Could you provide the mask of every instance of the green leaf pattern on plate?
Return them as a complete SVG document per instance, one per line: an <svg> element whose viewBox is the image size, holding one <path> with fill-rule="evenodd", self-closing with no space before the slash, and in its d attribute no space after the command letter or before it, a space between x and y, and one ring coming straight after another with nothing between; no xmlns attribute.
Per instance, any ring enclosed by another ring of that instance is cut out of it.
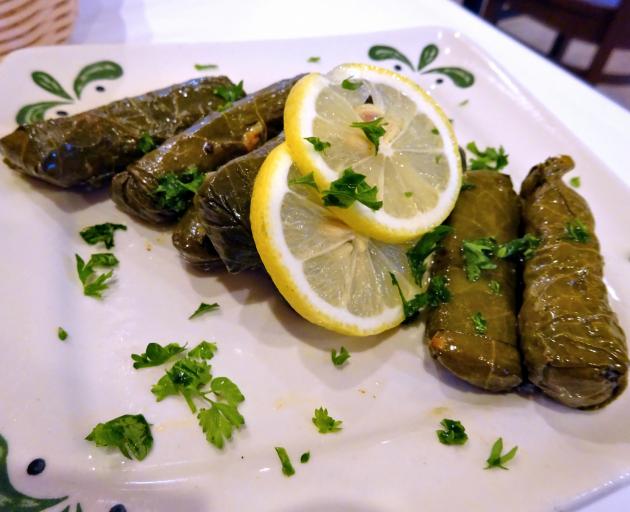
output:
<svg viewBox="0 0 630 512"><path fill-rule="evenodd" d="M413 66L408 58L402 53L397 50L397 49L390 46L380 45L376 45L369 48L368 54L371 59L379 61L392 59L397 60L405 64L413 70Z"/></svg>
<svg viewBox="0 0 630 512"><path fill-rule="evenodd" d="M68 100L72 100L73 99L65 90L57 80L49 74L43 71L34 71L31 76L34 82L43 89L55 95Z"/></svg>
<svg viewBox="0 0 630 512"><path fill-rule="evenodd" d="M47 102L42 102L26 105L21 108L16 115L16 122L20 124L27 124L43 120L46 111L55 106L69 104L69 102L49 101Z"/></svg>
<svg viewBox="0 0 630 512"><path fill-rule="evenodd" d="M438 47L434 44L427 44L423 49L421 53L418 65L418 72L424 68L431 63L437 58L439 51Z"/></svg>
<svg viewBox="0 0 630 512"><path fill-rule="evenodd" d="M75 79L73 86L73 88L77 98L80 99L83 90L87 84L96 80L110 79L117 79L123 75L123 70L120 65L112 61L99 61L83 67Z"/></svg>
<svg viewBox="0 0 630 512"><path fill-rule="evenodd" d="M471 86L474 82L474 75L468 71L462 68L458 67L440 67L438 68L434 68L426 71L423 73L435 73L442 74L446 76L452 80L455 85L462 88L466 88Z"/></svg>

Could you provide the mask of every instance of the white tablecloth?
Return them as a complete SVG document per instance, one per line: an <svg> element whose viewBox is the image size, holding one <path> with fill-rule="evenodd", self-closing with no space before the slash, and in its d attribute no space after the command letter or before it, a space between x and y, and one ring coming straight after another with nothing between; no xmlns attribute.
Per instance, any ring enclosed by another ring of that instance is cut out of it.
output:
<svg viewBox="0 0 630 512"><path fill-rule="evenodd" d="M205 42L297 38L380 31L426 25L441 25L460 30L476 41L562 121L630 186L630 167L627 154L630 141L630 113L593 89L448 0L257 0L80 0L79 16L71 42L76 44L154 42ZM626 487L580 510L591 512L630 511L630 488Z"/></svg>

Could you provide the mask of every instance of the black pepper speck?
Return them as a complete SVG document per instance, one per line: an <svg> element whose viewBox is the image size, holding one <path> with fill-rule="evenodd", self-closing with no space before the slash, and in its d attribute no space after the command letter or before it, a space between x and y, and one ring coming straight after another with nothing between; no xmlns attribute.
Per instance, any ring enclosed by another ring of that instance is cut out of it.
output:
<svg viewBox="0 0 630 512"><path fill-rule="evenodd" d="M394 64L394 69L397 71L401 71L402 69L402 67L400 65L396 64L395 66Z"/></svg>
<svg viewBox="0 0 630 512"><path fill-rule="evenodd" d="M442 78L438 78L436 81L437 84L439 84L443 83L444 80Z"/></svg>
<svg viewBox="0 0 630 512"><path fill-rule="evenodd" d="M63 110L59 110L55 113L59 116L67 116L68 114L68 112Z"/></svg>
<svg viewBox="0 0 630 512"><path fill-rule="evenodd" d="M99 92L103 92L105 91L105 87L98 85L100 86L96 86L95 90Z"/></svg>
<svg viewBox="0 0 630 512"><path fill-rule="evenodd" d="M41 474L45 470L46 464L45 460L41 458L37 458L30 462L27 468L27 473L33 476Z"/></svg>

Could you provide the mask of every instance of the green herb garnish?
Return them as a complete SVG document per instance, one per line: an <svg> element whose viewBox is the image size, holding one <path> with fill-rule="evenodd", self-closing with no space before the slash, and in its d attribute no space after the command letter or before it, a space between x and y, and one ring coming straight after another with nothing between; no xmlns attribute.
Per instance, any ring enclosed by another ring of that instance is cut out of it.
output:
<svg viewBox="0 0 630 512"><path fill-rule="evenodd" d="M303 185L311 187L315 189L315 190L319 190L317 185L314 179L314 177L312 172L308 174L297 178L291 179L288 182L289 185Z"/></svg>
<svg viewBox="0 0 630 512"><path fill-rule="evenodd" d="M496 252L496 256L500 258L505 258L522 255L522 257L526 260L531 258L540 244L540 239L529 233L521 237L500 245Z"/></svg>
<svg viewBox="0 0 630 512"><path fill-rule="evenodd" d="M409 198L413 196L413 192L411 191L407 191L403 193L406 198Z"/></svg>
<svg viewBox="0 0 630 512"><path fill-rule="evenodd" d="M89 441L93 441L97 446L104 447L113 447L118 448L125 457L131 459L143 460L147 456L153 445L153 438L151 433L150 426L142 414L134 415L127 414L108 421L104 423L97 424L85 439Z"/></svg>
<svg viewBox="0 0 630 512"><path fill-rule="evenodd" d="M565 226L565 239L572 240L579 243L587 243L590 239L590 235L586 226L580 219L574 218L567 222Z"/></svg>
<svg viewBox="0 0 630 512"><path fill-rule="evenodd" d="M307 62L311 63L315 63L320 62L321 58L322 57L316 56L312 56L307 59Z"/></svg>
<svg viewBox="0 0 630 512"><path fill-rule="evenodd" d="M351 356L350 354L344 346L342 346L339 351L339 353L334 349L331 350L331 359L334 365L338 367L342 366Z"/></svg>
<svg viewBox="0 0 630 512"><path fill-rule="evenodd" d="M64 328L60 327L58 327L57 335L59 340L64 341L68 338L68 334Z"/></svg>
<svg viewBox="0 0 630 512"><path fill-rule="evenodd" d="M371 121L361 122L353 122L350 126L354 128L358 128L362 130L367 139L374 145L375 149L375 154L378 153L380 139L386 132L382 125L384 119L379 117Z"/></svg>
<svg viewBox="0 0 630 512"><path fill-rule="evenodd" d="M477 157L470 160L470 170L490 170L499 171L508 165L508 161L509 155L504 152L504 149L501 145L498 150L492 147L488 147L482 151L478 149L475 142L469 142L466 147L471 153Z"/></svg>
<svg viewBox="0 0 630 512"><path fill-rule="evenodd" d="M104 223L87 227L80 231L80 235L87 244L94 245L100 242L104 244L106 249L114 248L114 232L117 230L127 230L127 226L120 224L108 223Z"/></svg>
<svg viewBox="0 0 630 512"><path fill-rule="evenodd" d="M464 191L469 190L476 188L476 185L472 183L467 182L463 182L460 188L460 191Z"/></svg>
<svg viewBox="0 0 630 512"><path fill-rule="evenodd" d="M474 282L480 278L482 270L488 270L495 269L496 265L492 260L497 249L497 244L495 239L491 237L462 242L462 248L464 260L464 268L468 280Z"/></svg>
<svg viewBox="0 0 630 512"><path fill-rule="evenodd" d="M503 447L503 443L502 438L498 438L496 442L493 444L489 458L487 460L487 466L483 469L500 468L505 470L509 469L504 465L512 459L513 459L516 454L518 448L517 445L504 455L502 455Z"/></svg>
<svg viewBox="0 0 630 512"><path fill-rule="evenodd" d="M488 287L491 291L492 293L496 295L500 295L501 293L501 286L499 282L495 280L492 280L488 282Z"/></svg>
<svg viewBox="0 0 630 512"><path fill-rule="evenodd" d="M439 135L439 130L435 127L431 129L431 133L435 135Z"/></svg>
<svg viewBox="0 0 630 512"><path fill-rule="evenodd" d="M300 458L300 462L303 464L307 463L310 459L310 452L306 452L302 454Z"/></svg>
<svg viewBox="0 0 630 512"><path fill-rule="evenodd" d="M77 272L80 280L83 286L84 295L102 299L102 294L109 286L108 281L113 277L113 271L100 274L96 274L95 268L111 268L117 266L119 262L115 256L111 253L96 253L91 256L87 263L77 254L75 254Z"/></svg>
<svg viewBox="0 0 630 512"><path fill-rule="evenodd" d="M219 66L215 64L194 64L194 66L195 70L200 71L217 69Z"/></svg>
<svg viewBox="0 0 630 512"><path fill-rule="evenodd" d="M572 186L575 188L579 188L581 185L581 181L579 176L574 177L570 178L569 182L571 186Z"/></svg>
<svg viewBox="0 0 630 512"><path fill-rule="evenodd" d="M381 208L383 203L377 200L377 186L370 187L365 180L367 176L354 172L350 167L343 171L342 177L332 182L328 190L323 191L322 199L325 206L333 206L341 208L349 208L356 200L373 210L377 210Z"/></svg>
<svg viewBox="0 0 630 512"><path fill-rule="evenodd" d="M397 279L394 274L390 272L390 277L393 285L397 288L403 307L404 318L403 323L408 323L414 319L419 313L422 310L429 304L429 298L427 293L417 294L410 300L406 300Z"/></svg>
<svg viewBox="0 0 630 512"><path fill-rule="evenodd" d="M289 477L295 474L295 471L287 452L285 448L281 447L275 447L275 450L280 460L282 467L282 472L285 476Z"/></svg>
<svg viewBox="0 0 630 512"><path fill-rule="evenodd" d="M220 85L213 90L213 93L218 96L224 100L224 104L219 107L218 111L223 111L231 107L234 102L244 97L246 94L243 88L243 79L238 84L234 85Z"/></svg>
<svg viewBox="0 0 630 512"><path fill-rule="evenodd" d="M446 225L440 225L429 232L424 234L413 247L406 252L407 257L410 267L411 272L417 285L421 285L423 277L427 269L427 265L426 260L440 245L443 239L449 234L453 232L453 228Z"/></svg>
<svg viewBox="0 0 630 512"><path fill-rule="evenodd" d="M132 354L130 358L134 361L133 368L138 369L158 366L164 363L176 355L184 351L186 347L182 346L177 343L170 343L165 346L152 342L147 345L144 353L140 354Z"/></svg>
<svg viewBox="0 0 630 512"><path fill-rule="evenodd" d="M485 334L487 331L487 322L481 312L477 312L472 315L471 319L473 324L475 333L480 334Z"/></svg>
<svg viewBox="0 0 630 512"><path fill-rule="evenodd" d="M214 311L219 309L220 307L218 303L209 304L201 302L195 312L189 316L189 319L193 319L206 313Z"/></svg>
<svg viewBox="0 0 630 512"><path fill-rule="evenodd" d="M444 430L438 430L436 431L438 439L442 444L449 445L463 445L468 440L468 436L465 431L465 428L460 421L445 418L440 423Z"/></svg>
<svg viewBox="0 0 630 512"><path fill-rule="evenodd" d="M305 138L309 143L313 145L314 150L317 152L326 152L324 151L332 145L329 142L323 141L318 137L317 137L311 136L313 137L305 137Z"/></svg>
<svg viewBox="0 0 630 512"><path fill-rule="evenodd" d="M151 135L145 132L143 133L138 141L137 146L138 151L142 153L142 154L146 154L150 152L158 146Z"/></svg>
<svg viewBox="0 0 630 512"><path fill-rule="evenodd" d="M172 211L177 214L181 214L188 209L192 200L204 178L204 173L200 172L197 167L193 165L180 174L173 172L168 173L159 179L158 186L155 190L154 195L160 208Z"/></svg>
<svg viewBox="0 0 630 512"><path fill-rule="evenodd" d="M323 434L338 432L343 428L341 427L342 421L340 420L336 420L329 415L327 409L321 407L314 410L314 415L312 419L313 424L317 427L318 431Z"/></svg>
<svg viewBox="0 0 630 512"><path fill-rule="evenodd" d="M218 349L216 343L210 342L204 340L195 347L188 352L188 357L195 359L200 359L209 360L213 358Z"/></svg>
<svg viewBox="0 0 630 512"><path fill-rule="evenodd" d="M431 279L427 291L428 300L427 301L428 306L434 308L438 306L442 303L450 302L451 294L447 286L445 277L441 275L434 275Z"/></svg>
<svg viewBox="0 0 630 512"><path fill-rule="evenodd" d="M356 90L361 87L361 86L363 82L360 80L353 81L351 76L350 78L344 79L341 84L342 88L353 91Z"/></svg>

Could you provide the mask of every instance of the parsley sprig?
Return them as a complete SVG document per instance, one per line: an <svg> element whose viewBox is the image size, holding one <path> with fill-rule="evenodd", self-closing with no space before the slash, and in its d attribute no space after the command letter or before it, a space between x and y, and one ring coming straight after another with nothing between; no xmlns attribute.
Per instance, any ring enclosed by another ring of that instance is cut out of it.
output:
<svg viewBox="0 0 630 512"><path fill-rule="evenodd" d="M138 151L142 153L142 154L146 154L150 152L158 146L151 135L145 132L141 136L137 144Z"/></svg>
<svg viewBox="0 0 630 512"><path fill-rule="evenodd" d="M75 254L77 272L80 280L83 286L84 295L102 299L102 294L109 286L109 282L113 276L113 270L99 274L96 273L96 268L113 268L119 264L118 259L111 253L94 253L90 258L87 263L77 254Z"/></svg>
<svg viewBox="0 0 630 512"><path fill-rule="evenodd" d="M427 291L419 294L415 294L413 298L409 300L406 299L395 275L390 272L390 277L393 285L396 287L403 306L403 312L404 318L403 323L408 323L414 319L419 313L427 307L436 307L441 303L449 301L451 296L450 292L447 287L446 281L443 276L434 276L429 284Z"/></svg>
<svg viewBox="0 0 630 512"><path fill-rule="evenodd" d="M509 162L509 155L505 153L504 149L501 145L498 150L493 147L488 147L482 151L478 148L475 142L469 142L466 147L476 158L472 158L470 161L470 170L488 170L499 171L507 166Z"/></svg>
<svg viewBox="0 0 630 512"><path fill-rule="evenodd" d="M335 367L339 367L343 365L351 356L350 354L344 346L341 346L338 354L336 349L331 349L331 359Z"/></svg>
<svg viewBox="0 0 630 512"><path fill-rule="evenodd" d="M126 225L111 223L104 223L87 227L80 231L80 235L87 244L94 245L102 241L106 249L111 249L114 245L114 232L117 230L127 230Z"/></svg>
<svg viewBox="0 0 630 512"><path fill-rule="evenodd" d="M501 258L505 258L517 256L521 256L526 260L531 258L540 244L540 239L529 233L523 236L523 237L515 239L500 245L496 252L497 257Z"/></svg>
<svg viewBox="0 0 630 512"><path fill-rule="evenodd" d="M318 137L313 136L309 137L305 137L305 140L309 142L313 147L316 152L324 152L325 154L325 150L331 146L330 142L324 141L323 141Z"/></svg>
<svg viewBox="0 0 630 512"><path fill-rule="evenodd" d="M380 138L385 135L386 131L383 126L383 118L379 117L371 121L359 122L355 122L351 123L350 127L361 129L368 140L374 145L375 149L375 154L377 154L379 148Z"/></svg>
<svg viewBox="0 0 630 512"><path fill-rule="evenodd" d="M341 208L349 208L356 200L374 211L382 208L383 202L377 200L377 194L378 190L376 186L370 187L366 181L366 176L362 174L356 173L350 167L343 171L342 177L332 182L328 190L323 191L322 199L325 206L333 206Z"/></svg>
<svg viewBox="0 0 630 512"><path fill-rule="evenodd" d="M194 165L189 167L181 173L171 172L166 174L159 179L158 185L154 193L155 198L160 208L171 211L177 214L182 214L190 205L193 198L204 179L204 174Z"/></svg>
<svg viewBox="0 0 630 512"><path fill-rule="evenodd" d="M288 180L288 185L301 185L308 186L315 189L315 190L319 190L317 185L314 179L314 175L311 171L309 174Z"/></svg>
<svg viewBox="0 0 630 512"><path fill-rule="evenodd" d="M284 447L275 447L275 450L280 460L282 468L282 472L285 476L289 477L295 474L295 470L291 462L287 452Z"/></svg>
<svg viewBox="0 0 630 512"><path fill-rule="evenodd" d="M487 460L487 466L483 469L500 468L505 470L509 469L504 465L514 458L517 452L518 446L513 447L510 451L503 455L502 456L503 446L503 442L502 438L498 438L493 445L489 456Z"/></svg>
<svg viewBox="0 0 630 512"><path fill-rule="evenodd" d="M152 342L147 345L144 353L140 354L132 354L130 358L134 361L133 368L138 369L152 367L161 365L176 355L184 351L187 348L177 343L170 343L164 346L163 346L158 343Z"/></svg>
<svg viewBox="0 0 630 512"><path fill-rule="evenodd" d="M142 414L132 415L126 414L103 423L98 423L88 435L85 439L89 441L93 441L98 447L113 447L118 448L123 455L130 459L136 459L140 461L146 458L152 447L153 443L153 438L151 433L150 426Z"/></svg>
<svg viewBox="0 0 630 512"><path fill-rule="evenodd" d="M464 262L464 269L468 280L474 282L480 279L482 270L488 270L495 269L497 266L493 261L497 248L497 242L492 236L475 240L467 240L462 242L462 247Z"/></svg>
<svg viewBox="0 0 630 512"><path fill-rule="evenodd" d="M581 244L587 243L590 239L590 234L587 227L581 220L577 218L573 218L566 223L565 228L565 239L571 240Z"/></svg>
<svg viewBox="0 0 630 512"><path fill-rule="evenodd" d="M219 309L220 307L218 303L207 304L202 302L198 307L189 317L189 319L193 319L206 313L214 311Z"/></svg>
<svg viewBox="0 0 630 512"><path fill-rule="evenodd" d="M234 85L220 85L213 90L213 93L225 101L218 109L219 111L223 111L231 107L234 102L244 97L246 94L243 88L243 79L238 84Z"/></svg>
<svg viewBox="0 0 630 512"><path fill-rule="evenodd" d="M475 312L471 317L472 322L475 333L484 335L487 331L487 322L485 318L481 312Z"/></svg>
<svg viewBox="0 0 630 512"><path fill-rule="evenodd" d="M439 423L444 429L436 431L438 439L442 444L449 445L463 445L468 440L468 436L466 433L465 428L460 421L445 418Z"/></svg>
<svg viewBox="0 0 630 512"><path fill-rule="evenodd" d="M333 418L328 414L328 409L321 407L314 410L314 415L312 421L320 433L324 434L329 433L333 433L342 430L341 426L343 422L341 420L337 420Z"/></svg>
<svg viewBox="0 0 630 512"><path fill-rule="evenodd" d="M410 268L416 284L421 285L423 277L427 269L427 265L426 260L440 245L443 239L449 234L453 232L453 228L446 225L440 225L429 232L424 234L414 246L410 249L406 253Z"/></svg>
<svg viewBox="0 0 630 512"><path fill-rule="evenodd" d="M360 80L352 80L352 76L351 78L344 79L341 84L341 87L347 90L351 90L352 91L356 90L361 87L361 86L363 82Z"/></svg>

